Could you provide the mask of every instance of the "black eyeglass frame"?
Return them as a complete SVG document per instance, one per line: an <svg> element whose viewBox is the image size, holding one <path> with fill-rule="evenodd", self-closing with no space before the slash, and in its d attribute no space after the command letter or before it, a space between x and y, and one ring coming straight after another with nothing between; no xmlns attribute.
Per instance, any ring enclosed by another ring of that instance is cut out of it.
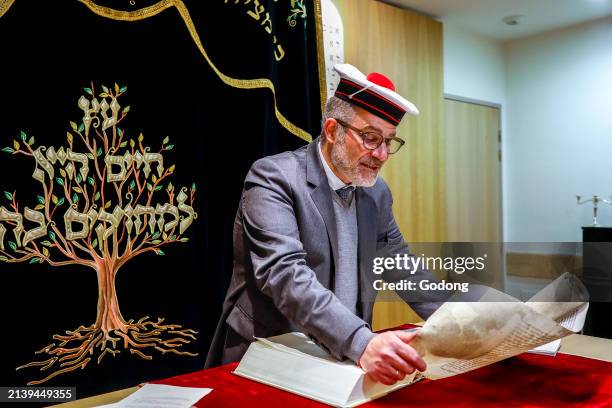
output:
<svg viewBox="0 0 612 408"><path fill-rule="evenodd" d="M366 149L371 150L376 150L384 141L387 143L391 141L395 141L399 143L398 147L392 152L388 143L387 148L389 155L397 153L404 145L406 142L402 139L395 136L390 138L386 138L381 134L375 131L364 131L363 129L359 129L349 124L338 118L334 118L340 125L344 127L352 130L356 132L360 137L363 145ZM365 141L369 139L367 135L373 135L378 141L374 144L368 145ZM368 147L373 146L375 147Z"/></svg>

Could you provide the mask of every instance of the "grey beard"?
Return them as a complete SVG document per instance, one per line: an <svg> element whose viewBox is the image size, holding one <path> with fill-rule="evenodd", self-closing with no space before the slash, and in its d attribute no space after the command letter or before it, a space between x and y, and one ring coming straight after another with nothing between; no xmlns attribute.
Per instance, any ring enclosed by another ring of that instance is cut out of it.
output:
<svg viewBox="0 0 612 408"><path fill-rule="evenodd" d="M371 187L376 183L377 175L373 177L363 174L359 170L359 164L352 165L346 151L344 139L343 139L332 145L330 157L333 165L341 171L350 180L351 184L357 187Z"/></svg>

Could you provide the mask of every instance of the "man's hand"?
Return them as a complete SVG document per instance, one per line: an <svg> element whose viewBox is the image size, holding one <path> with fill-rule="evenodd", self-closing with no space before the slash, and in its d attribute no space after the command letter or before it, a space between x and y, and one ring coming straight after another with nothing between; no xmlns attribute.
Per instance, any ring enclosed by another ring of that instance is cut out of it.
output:
<svg viewBox="0 0 612 408"><path fill-rule="evenodd" d="M391 385L403 379L406 375L414 373L415 369L421 371L425 371L427 365L414 348L409 345L411 340L418 335L418 331L409 332L401 331L388 331L377 335L369 342L363 354L360 359L359 363L363 370L374 380L387 385Z"/></svg>

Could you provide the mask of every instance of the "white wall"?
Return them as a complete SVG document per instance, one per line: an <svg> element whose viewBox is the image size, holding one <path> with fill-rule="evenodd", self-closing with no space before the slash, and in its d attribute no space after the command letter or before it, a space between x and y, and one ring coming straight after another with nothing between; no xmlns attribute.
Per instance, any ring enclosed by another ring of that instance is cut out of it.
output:
<svg viewBox="0 0 612 408"><path fill-rule="evenodd" d="M576 206L575 194L612 196L612 18L609 18L507 43L505 49L507 81L506 94L506 137L504 142L505 166L504 206L506 223L504 227L506 241L554 242L565 241L582 241L580 226L590 224L591 205ZM602 205L600 222L612 226L612 206Z"/></svg>
<svg viewBox="0 0 612 408"><path fill-rule="evenodd" d="M505 64L503 47L494 41L454 28L447 24L443 24L444 32L444 93L503 105L505 101Z"/></svg>

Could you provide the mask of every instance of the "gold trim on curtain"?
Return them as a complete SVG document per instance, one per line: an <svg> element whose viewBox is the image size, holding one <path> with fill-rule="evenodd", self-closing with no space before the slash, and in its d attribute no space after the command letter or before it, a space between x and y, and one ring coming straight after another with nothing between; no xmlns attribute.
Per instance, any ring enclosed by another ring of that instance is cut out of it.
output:
<svg viewBox="0 0 612 408"><path fill-rule="evenodd" d="M269 88L273 95L274 103L275 115L281 125L293 134L308 142L312 141L312 136L307 132L291 122L280 112L276 98L276 91L273 82L267 78L251 79L243 79L233 78L222 73L216 66L208 55L202 43L191 18L188 10L182 0L162 0L150 6L134 11L123 11L97 5L93 0L78 0L88 7L91 11L100 16L116 20L127 21L135 21L145 19L154 16L171 7L175 7L178 11L186 26L189 31L194 42L206 61L219 78L226 84L241 89L248 89ZM317 31L317 49L321 48L322 44ZM319 0L315 0L315 8L319 9L318 15L320 15L320 7ZM320 68L322 62L321 57L319 52L318 60ZM315 19L320 18L316 15Z"/></svg>
<svg viewBox="0 0 612 408"><path fill-rule="evenodd" d="M0 0L0 17L2 17L10 8L13 4L15 0Z"/></svg>

